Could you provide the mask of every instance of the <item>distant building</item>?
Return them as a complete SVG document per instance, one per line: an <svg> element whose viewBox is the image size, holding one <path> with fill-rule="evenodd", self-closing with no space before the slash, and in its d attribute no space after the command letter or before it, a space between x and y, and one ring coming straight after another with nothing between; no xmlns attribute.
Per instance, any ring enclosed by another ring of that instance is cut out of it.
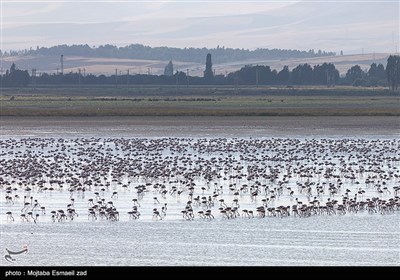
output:
<svg viewBox="0 0 400 280"><path fill-rule="evenodd" d="M173 70L173 65L172 61L168 61L170 62L165 66L164 73L164 75L169 76L173 76L174 68Z"/></svg>
<svg viewBox="0 0 400 280"><path fill-rule="evenodd" d="M214 74L212 68L211 54L209 52L206 57L206 68L204 72L204 77L207 82L212 82L214 78Z"/></svg>

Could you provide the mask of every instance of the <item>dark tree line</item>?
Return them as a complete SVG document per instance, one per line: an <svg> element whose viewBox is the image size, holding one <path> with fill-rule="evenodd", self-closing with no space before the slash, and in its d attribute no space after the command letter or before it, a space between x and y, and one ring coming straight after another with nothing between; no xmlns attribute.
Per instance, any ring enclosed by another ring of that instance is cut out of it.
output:
<svg viewBox="0 0 400 280"><path fill-rule="evenodd" d="M212 54L215 63L219 63L250 59L271 59L278 58L282 59L295 58L303 58L329 56L335 55L335 53L318 50L316 53L314 50L305 51L286 49L269 49L261 48L253 50L234 48L217 47L209 49L207 48L186 48L162 47L155 47L145 46L141 44L133 44L123 47L119 47L107 44L96 47L85 44L86 45L61 45L50 47L40 47L16 51L3 52L3 56L30 55L35 55L50 56L48 55L60 56L61 54L75 56L97 57L116 58L145 59L167 60L193 62L199 63L203 62L204 58L208 53Z"/></svg>
<svg viewBox="0 0 400 280"><path fill-rule="evenodd" d="M25 87L29 84L30 80L30 77L28 72L26 69L25 71L17 69L15 64L13 63L8 71L7 69L5 74L0 76L0 80L1 86L10 87Z"/></svg>
<svg viewBox="0 0 400 280"><path fill-rule="evenodd" d="M389 84L392 90L397 90L398 87L400 83L400 56L389 56L386 69L386 72Z"/></svg>
<svg viewBox="0 0 400 280"><path fill-rule="evenodd" d="M381 64L372 63L368 71L364 72L358 64L350 68L347 72L343 83L350 85L357 86L386 86L388 81L384 66Z"/></svg>
<svg viewBox="0 0 400 280"><path fill-rule="evenodd" d="M372 63L368 71L363 71L359 65L355 65L349 69L344 77L339 77L339 72L332 63L324 63L321 65L312 66L308 64L301 64L290 71L288 66L284 66L280 71L275 70L265 65L248 65L226 75L213 75L212 66L211 55L207 55L204 77L190 76L183 72L177 71L173 74L173 65L171 60L168 64L164 75L151 75L147 74L127 75L113 75L109 76L101 75L97 76L92 74L84 75L81 73L49 74L45 73L39 76L29 76L28 71L17 70L14 63L4 76L0 76L2 85L8 87L22 87L31 84L47 84L58 85L62 84L77 85L117 85L142 84L165 85L285 85L322 85L330 87L337 85L368 86L385 86L389 85L391 89L396 90L400 84L400 56L389 56L386 68L381 64Z"/></svg>

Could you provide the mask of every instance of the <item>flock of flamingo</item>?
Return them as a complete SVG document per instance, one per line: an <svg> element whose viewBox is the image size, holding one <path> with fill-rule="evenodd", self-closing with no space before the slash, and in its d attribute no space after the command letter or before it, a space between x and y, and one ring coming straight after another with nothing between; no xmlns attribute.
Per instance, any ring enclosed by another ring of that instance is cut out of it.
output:
<svg viewBox="0 0 400 280"><path fill-rule="evenodd" d="M0 159L1 221L9 223L63 223L76 221L91 222L147 219L157 221L172 219L195 220L274 218L304 218L318 216L369 214L398 214L400 209L400 159L399 140L353 139L224 138L22 138L0 140Z"/></svg>

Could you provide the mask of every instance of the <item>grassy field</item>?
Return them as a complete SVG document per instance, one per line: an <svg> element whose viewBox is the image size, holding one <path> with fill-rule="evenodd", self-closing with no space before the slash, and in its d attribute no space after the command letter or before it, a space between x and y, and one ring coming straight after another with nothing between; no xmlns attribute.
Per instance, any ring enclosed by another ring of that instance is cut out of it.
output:
<svg viewBox="0 0 400 280"><path fill-rule="evenodd" d="M264 87L233 88L229 87L183 87L134 86L130 87L90 87L84 88L62 87L49 87L18 89L2 89L0 99L0 116L7 116L400 116L400 96L382 88L364 88L342 87L331 88L315 87L284 88Z"/></svg>

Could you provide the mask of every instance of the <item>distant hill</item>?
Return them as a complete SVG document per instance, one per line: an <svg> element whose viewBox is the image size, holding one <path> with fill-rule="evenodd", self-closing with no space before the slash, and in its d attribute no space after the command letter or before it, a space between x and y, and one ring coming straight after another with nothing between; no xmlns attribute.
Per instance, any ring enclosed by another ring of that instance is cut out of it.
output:
<svg viewBox="0 0 400 280"><path fill-rule="evenodd" d="M145 46L141 44L133 44L123 47L119 47L107 44L96 47L91 47L86 44L84 45L61 45L50 47L40 47L40 48L6 52L3 56L18 56L22 55L35 56L48 56L59 55L92 57L103 58L117 58L153 60L176 60L195 63L202 63L205 59L207 53L211 53L214 58L214 63L225 63L239 60L258 59L273 59L306 58L326 56L331 56L336 54L319 50L316 52L313 50L305 51L286 49L269 49L261 48L253 50L244 49L219 47L209 49L207 48L187 48L163 47L155 47Z"/></svg>
<svg viewBox="0 0 400 280"><path fill-rule="evenodd" d="M184 49L164 47L149 47L137 44L124 47L118 47L107 45L94 48L84 45L63 45L47 48L40 48L28 50L14 51L3 54L3 69L9 69L12 63L16 64L17 68L25 70L37 69L38 75L42 72L53 73L60 70L60 55L64 54L64 72L78 72L79 68L87 74L114 74L116 69L122 74L126 74L128 70L133 74L143 73L163 74L164 68L169 60L173 60L174 70L187 71L193 76L203 76L206 55L209 51L212 55L213 68L217 74L225 74L235 71L248 64L257 65L268 65L273 69L280 70L287 64L291 70L298 65L306 63L313 65L332 62L343 76L352 65L359 64L364 71L374 62L386 65L386 60L389 54L383 53L356 55L337 55L333 53L311 51L307 52L294 50L260 49L251 51L249 50L218 47L213 49L201 48L188 48Z"/></svg>

